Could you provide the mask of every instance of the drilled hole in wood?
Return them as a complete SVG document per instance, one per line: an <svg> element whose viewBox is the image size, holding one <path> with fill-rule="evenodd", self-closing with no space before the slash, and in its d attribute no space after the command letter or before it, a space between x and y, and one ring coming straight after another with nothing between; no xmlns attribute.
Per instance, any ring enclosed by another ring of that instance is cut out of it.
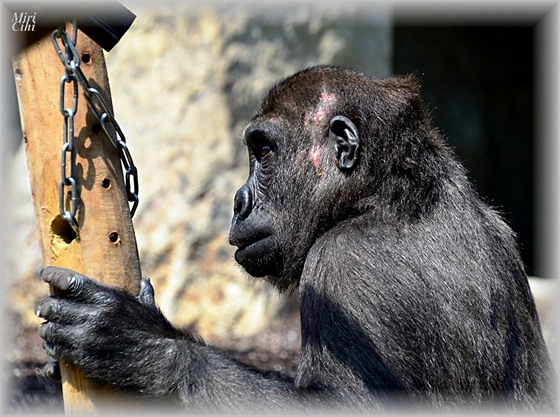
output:
<svg viewBox="0 0 560 417"><path fill-rule="evenodd" d="M83 63L87 64L91 62L91 55L88 53L84 53L81 58Z"/></svg>
<svg viewBox="0 0 560 417"><path fill-rule="evenodd" d="M68 222L59 215L57 215L51 223L51 233L55 239L60 239L63 243L69 244L77 238L76 232L72 228Z"/></svg>
<svg viewBox="0 0 560 417"><path fill-rule="evenodd" d="M104 178L106 179L103 179L101 183L103 188L108 189L111 187L111 183L110 179Z"/></svg>
<svg viewBox="0 0 560 417"><path fill-rule="evenodd" d="M109 240L114 243L118 243L120 238L118 233L116 232L111 232L109 236Z"/></svg>

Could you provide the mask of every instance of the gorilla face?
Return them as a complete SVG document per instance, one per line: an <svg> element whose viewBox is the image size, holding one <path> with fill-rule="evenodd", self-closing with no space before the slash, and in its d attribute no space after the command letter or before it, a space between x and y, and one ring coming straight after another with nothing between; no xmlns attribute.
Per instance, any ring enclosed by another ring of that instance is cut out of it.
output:
<svg viewBox="0 0 560 417"><path fill-rule="evenodd" d="M275 282L283 275L284 267L284 258L287 254L282 242L283 231L281 226L286 220L279 222L279 218L285 217L287 210L294 210L293 206L282 206L282 200L277 190L282 174L278 172L279 163L284 166L286 154L279 137L276 133L277 127L272 124L253 121L245 130L244 139L249 155L249 179L237 192L234 199L234 214L229 239L231 244L237 247L235 259L249 274L255 277L267 277L270 281Z"/></svg>
<svg viewBox="0 0 560 417"><path fill-rule="evenodd" d="M325 92L320 83L309 83L305 89L302 84L294 92L289 85L271 91L260 110L245 129L244 139L249 155L249 176L247 181L237 192L234 199L234 213L229 239L231 244L237 247L234 259L253 277L265 277L282 291L296 288L310 247L319 235L336 223L337 208L343 201L350 202L341 186L357 165L359 143L356 125L346 116L333 113L337 99L336 94ZM292 98L298 95L313 98L309 103L274 98L279 95L285 95L289 92Z"/></svg>

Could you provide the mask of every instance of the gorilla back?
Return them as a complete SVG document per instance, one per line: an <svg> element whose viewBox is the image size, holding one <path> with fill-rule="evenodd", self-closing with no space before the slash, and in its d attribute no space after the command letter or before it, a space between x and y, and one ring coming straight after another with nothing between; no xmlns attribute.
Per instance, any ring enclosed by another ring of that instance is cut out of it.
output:
<svg viewBox="0 0 560 417"><path fill-rule="evenodd" d="M39 330L48 355L78 364L88 377L118 389L151 397L173 397L195 411L270 411L325 408L343 411L369 411L397 404L448 407L504 407L517 410L554 410L555 378L541 332L538 316L512 231L475 193L464 171L430 121L419 96L419 87L413 79L405 77L374 79L350 70L325 66L306 69L273 87L244 131L244 138L249 154L249 177L235 196L229 242L237 247L234 258L251 275L268 280L281 291L300 291L302 351L295 381L280 380L236 362L190 333L173 328L156 307L152 286L144 280L138 299L70 271L47 267L42 278L59 289L58 295L39 300L36 313L47 320Z"/></svg>

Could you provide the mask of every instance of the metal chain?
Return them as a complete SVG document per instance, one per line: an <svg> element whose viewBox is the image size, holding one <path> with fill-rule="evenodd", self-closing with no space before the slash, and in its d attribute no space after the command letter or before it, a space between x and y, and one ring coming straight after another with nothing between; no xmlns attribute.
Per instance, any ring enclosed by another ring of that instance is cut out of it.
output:
<svg viewBox="0 0 560 417"><path fill-rule="evenodd" d="M126 143L126 139L120 127L99 91L91 86L80 67L80 57L76 49L77 33L77 26L73 22L72 37L68 34L63 25L51 33L51 39L58 56L65 68L65 73L60 80L60 111L64 119L62 157L61 165L62 173L62 179L60 185L60 213L78 235L78 225L75 217L79 199L75 177L76 161L74 118L78 108L78 83L83 88L86 101L100 123L105 133L117 150L125 175L125 184L128 201L132 203L130 211L133 217L139 202L139 193L138 172ZM71 83L73 90L73 99L71 107L65 108L66 85ZM70 211L65 210L65 187L71 187L71 206ZM70 175L67 171L68 158L70 158ZM58 40L62 43L63 52Z"/></svg>
<svg viewBox="0 0 560 417"><path fill-rule="evenodd" d="M63 143L61 161L61 180L59 188L59 207L61 217L67 221L77 235L75 236L79 236L79 228L76 219L76 215L79 199L76 180L75 181L76 161L76 149L74 145L75 134L74 123L74 117L78 108L78 81L68 66L65 65L66 71L60 81L60 103L59 108L63 118ZM73 100L70 108L65 106L66 88L66 84L72 84L73 92ZM65 210L65 188L70 186L71 194L71 202L70 211ZM72 43L68 42L65 47L66 57L72 57ZM59 48L57 51L60 57L64 56ZM68 165L70 171L68 176Z"/></svg>

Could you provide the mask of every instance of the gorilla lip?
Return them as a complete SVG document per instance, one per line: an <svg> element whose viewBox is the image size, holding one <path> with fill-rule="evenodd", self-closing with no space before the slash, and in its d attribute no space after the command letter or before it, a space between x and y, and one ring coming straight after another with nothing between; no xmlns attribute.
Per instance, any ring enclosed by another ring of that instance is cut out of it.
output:
<svg viewBox="0 0 560 417"><path fill-rule="evenodd" d="M265 235L248 238L243 240L235 240L230 242L231 245L235 246L239 249L237 250L242 250L247 248L251 246L264 240L270 236L270 233Z"/></svg>
<svg viewBox="0 0 560 417"><path fill-rule="evenodd" d="M263 237L263 238L255 240L245 240L233 243L233 245L237 247L239 249L237 250L242 250L254 244L259 242L265 238L267 237Z"/></svg>
<svg viewBox="0 0 560 417"><path fill-rule="evenodd" d="M242 249L248 245L248 242L246 241L238 241L240 242L231 243L239 249Z"/></svg>

